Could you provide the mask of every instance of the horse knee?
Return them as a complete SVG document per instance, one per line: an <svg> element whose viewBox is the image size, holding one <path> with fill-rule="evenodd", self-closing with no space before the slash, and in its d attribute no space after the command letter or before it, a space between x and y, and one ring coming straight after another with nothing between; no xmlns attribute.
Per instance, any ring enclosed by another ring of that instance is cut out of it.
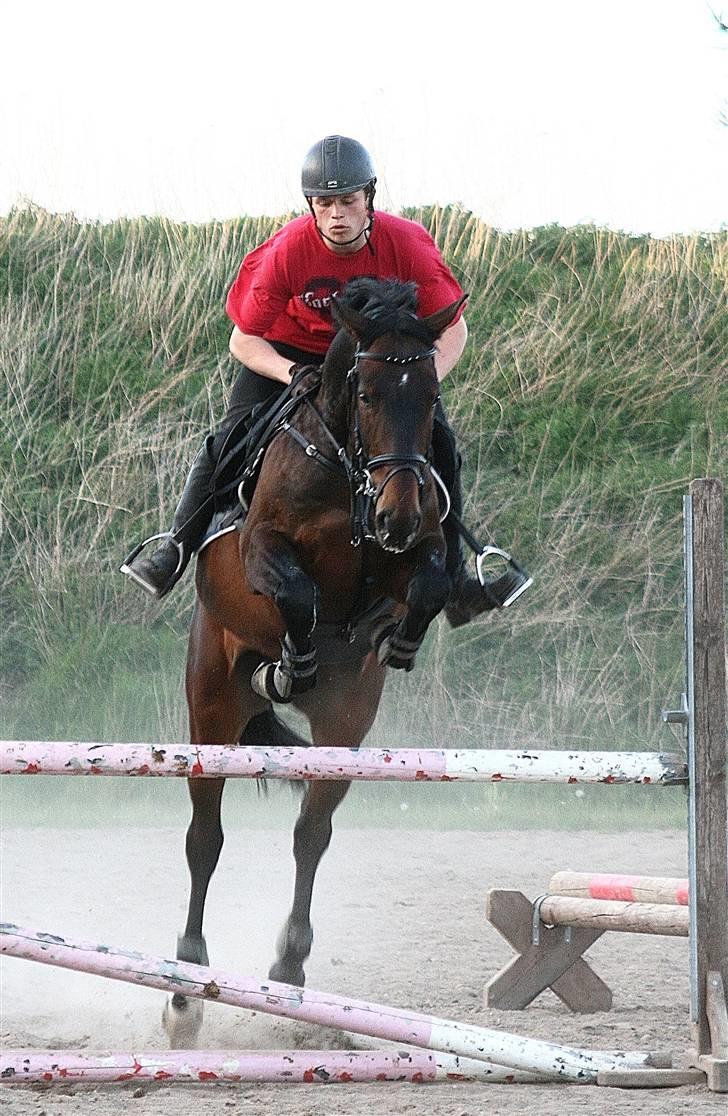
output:
<svg viewBox="0 0 728 1116"><path fill-rule="evenodd" d="M415 576L410 584L407 595L407 605L410 612L422 612L435 616L445 607L451 591L451 579L442 561L430 563L425 571Z"/></svg>
<svg viewBox="0 0 728 1116"><path fill-rule="evenodd" d="M294 644L299 645L310 636L315 625L319 602L319 594L318 587L301 569L295 568L280 586L274 597L274 601L284 619L288 631Z"/></svg>

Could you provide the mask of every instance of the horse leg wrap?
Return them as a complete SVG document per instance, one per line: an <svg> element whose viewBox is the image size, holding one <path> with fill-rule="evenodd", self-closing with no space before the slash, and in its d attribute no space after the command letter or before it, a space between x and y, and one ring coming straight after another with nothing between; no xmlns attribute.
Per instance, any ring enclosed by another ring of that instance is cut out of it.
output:
<svg viewBox="0 0 728 1116"><path fill-rule="evenodd" d="M299 655L296 651L287 633L282 643L282 650L281 659L278 667L280 674L291 678L291 694L301 694L313 688L316 682L317 662L315 647Z"/></svg>
<svg viewBox="0 0 728 1116"><path fill-rule="evenodd" d="M421 645L423 637L416 640L407 640L397 633L401 623L388 618L373 627L370 636L370 641L379 663L397 669L403 669L408 672L414 668L416 654Z"/></svg>

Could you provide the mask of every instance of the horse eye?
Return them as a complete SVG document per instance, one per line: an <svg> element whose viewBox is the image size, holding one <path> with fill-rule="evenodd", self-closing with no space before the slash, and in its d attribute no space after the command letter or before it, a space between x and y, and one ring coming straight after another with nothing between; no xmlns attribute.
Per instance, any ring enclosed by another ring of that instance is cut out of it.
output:
<svg viewBox="0 0 728 1116"><path fill-rule="evenodd" d="M369 405L371 402L371 397L365 392L361 391L358 395L359 400L365 405Z"/></svg>
<svg viewBox="0 0 728 1116"><path fill-rule="evenodd" d="M438 404L440 401L441 397L438 393L435 398L432 405L434 409Z"/></svg>

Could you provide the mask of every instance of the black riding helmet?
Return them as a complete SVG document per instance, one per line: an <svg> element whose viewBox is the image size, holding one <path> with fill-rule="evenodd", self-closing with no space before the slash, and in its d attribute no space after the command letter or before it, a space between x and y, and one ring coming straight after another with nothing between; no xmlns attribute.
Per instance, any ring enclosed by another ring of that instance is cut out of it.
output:
<svg viewBox="0 0 728 1116"><path fill-rule="evenodd" d="M331 135L316 143L309 151L304 160L302 171L302 191L307 198L345 195L366 188L368 207L372 208L376 179L371 157L363 146L354 139L338 135Z"/></svg>

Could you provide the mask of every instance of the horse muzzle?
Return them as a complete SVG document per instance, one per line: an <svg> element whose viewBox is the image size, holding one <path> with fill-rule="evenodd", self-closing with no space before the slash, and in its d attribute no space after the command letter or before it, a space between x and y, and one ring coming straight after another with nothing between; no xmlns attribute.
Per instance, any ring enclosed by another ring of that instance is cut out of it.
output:
<svg viewBox="0 0 728 1116"><path fill-rule="evenodd" d="M405 514L398 513L387 509L377 510L375 515L374 530L377 543L384 550L391 553L400 554L410 549L417 541L422 523L422 516L419 510Z"/></svg>
<svg viewBox="0 0 728 1116"><path fill-rule="evenodd" d="M387 474L374 493L373 504L374 533L380 547L389 553L404 553L416 543L422 526L421 494L425 485L419 463L398 462Z"/></svg>

